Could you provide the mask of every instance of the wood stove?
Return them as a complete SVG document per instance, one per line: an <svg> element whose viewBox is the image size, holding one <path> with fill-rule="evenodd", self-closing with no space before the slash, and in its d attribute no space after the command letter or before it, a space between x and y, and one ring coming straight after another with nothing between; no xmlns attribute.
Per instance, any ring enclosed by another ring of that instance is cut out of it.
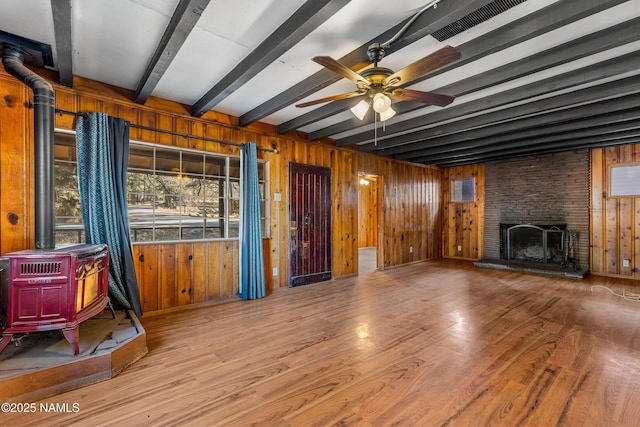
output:
<svg viewBox="0 0 640 427"><path fill-rule="evenodd" d="M79 324L103 311L107 306L111 307L108 292L109 249L106 245L83 244L52 250L26 250L2 255L9 268L2 272L2 309L6 325L0 343L0 352L10 343L14 335L44 331L61 330L72 347L75 355L79 355Z"/></svg>

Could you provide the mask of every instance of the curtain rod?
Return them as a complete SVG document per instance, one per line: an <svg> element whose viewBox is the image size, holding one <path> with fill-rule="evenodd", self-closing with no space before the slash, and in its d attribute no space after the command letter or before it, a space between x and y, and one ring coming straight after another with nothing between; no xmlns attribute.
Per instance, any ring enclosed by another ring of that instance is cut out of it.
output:
<svg viewBox="0 0 640 427"><path fill-rule="evenodd" d="M140 125L130 123L130 127L133 128L163 133L178 136L206 141L210 142L214 142L232 146L241 147L243 144L227 141L211 138L176 132ZM56 113L77 116L85 116L86 118L86 113L69 111L55 108ZM277 150L273 149L260 147L255 147L259 150L267 152L277 153Z"/></svg>

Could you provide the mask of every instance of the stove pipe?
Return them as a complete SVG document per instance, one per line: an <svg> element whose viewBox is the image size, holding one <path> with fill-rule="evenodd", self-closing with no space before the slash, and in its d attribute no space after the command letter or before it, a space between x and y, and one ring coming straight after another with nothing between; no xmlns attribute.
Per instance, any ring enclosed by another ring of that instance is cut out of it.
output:
<svg viewBox="0 0 640 427"><path fill-rule="evenodd" d="M5 45L2 51L2 62L6 71L24 83L33 90L34 98L34 187L35 198L34 202L35 218L35 249L55 249L55 214L54 197L55 193L54 172L54 130L55 108L55 94L53 88L48 82L24 66L24 55L22 50L12 45Z"/></svg>

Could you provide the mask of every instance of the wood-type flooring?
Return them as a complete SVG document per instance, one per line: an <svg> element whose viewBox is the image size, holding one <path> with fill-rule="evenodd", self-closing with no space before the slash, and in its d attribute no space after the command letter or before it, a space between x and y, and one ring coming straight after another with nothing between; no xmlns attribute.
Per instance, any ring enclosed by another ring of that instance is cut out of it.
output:
<svg viewBox="0 0 640 427"><path fill-rule="evenodd" d="M319 284L279 290L258 301L240 301L143 318L149 354L113 379L37 402L34 414L0 413L0 425L245 426L589 426L640 425L640 302L627 301L593 285L603 285L617 291L640 292L638 282L594 277L581 281L473 267L471 263L446 260L423 262Z"/></svg>

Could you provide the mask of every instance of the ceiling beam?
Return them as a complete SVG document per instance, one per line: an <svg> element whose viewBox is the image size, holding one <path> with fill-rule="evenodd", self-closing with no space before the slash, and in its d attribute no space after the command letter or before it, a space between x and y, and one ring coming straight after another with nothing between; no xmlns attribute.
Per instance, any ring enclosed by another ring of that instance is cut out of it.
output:
<svg viewBox="0 0 640 427"><path fill-rule="evenodd" d="M402 38L393 44L391 51L386 53L389 55L393 54L393 50L398 50L426 36L431 32L459 19L482 6L491 2L493 0L474 0L455 5L452 1L439 3L437 8L421 15L409 28ZM245 126L255 122L304 98L340 80L342 77L326 69L321 70L248 112L240 116L239 121L240 125ZM356 71L361 69L370 64L367 54L367 49L372 43L385 41L392 38L411 18L407 19L363 44L337 60L342 64ZM301 127L295 124L289 123L277 131L282 133Z"/></svg>
<svg viewBox="0 0 640 427"><path fill-rule="evenodd" d="M577 3L561 1L496 29L459 46L463 59L413 82L421 81L483 57L523 42L576 21L623 2L619 0L604 2L596 0L588 0ZM479 89L473 87L474 81L486 87L524 75L531 73L531 69L521 68L516 62L500 68L500 75L492 76L493 71L435 90L450 95L459 96ZM369 125L373 123L373 118L361 122L355 118L332 126L309 133L310 140L331 136L359 127L366 127L365 131L337 140L338 146L347 146L373 140ZM405 101L397 104L397 117L425 106L407 106ZM529 61L528 66L544 67L544 54L537 54L531 61L541 62L539 66ZM408 125L401 122L387 125L388 133L395 133L398 128ZM562 55L556 55L548 61L563 62ZM583 42L583 46L588 46L588 35ZM551 52L557 52L563 48L557 47ZM620 34L627 38L629 32ZM608 43L615 43L614 39L610 38ZM478 82L478 77L482 77L484 81ZM453 108L455 104L444 109L446 110ZM601 33L599 37L606 37L605 33ZM586 51L590 51L588 47L582 47Z"/></svg>
<svg viewBox="0 0 640 427"><path fill-rule="evenodd" d="M429 138L417 143L398 146L387 149L379 150L378 154L384 156L393 156L398 159L405 159L418 156L432 154L445 150L450 151L472 148L488 138L494 138L496 142L534 134L538 135L551 132L568 130L576 126L593 126L621 121L634 114L640 106L640 97L634 94L628 96L561 110L510 119L482 127L469 129L461 129L457 132Z"/></svg>
<svg viewBox="0 0 640 427"><path fill-rule="evenodd" d="M138 83L134 97L134 101L141 104L145 103L166 71L208 5L210 0L180 0L162 37L141 79Z"/></svg>
<svg viewBox="0 0 640 427"><path fill-rule="evenodd" d="M569 62L629 43L640 40L640 18L638 18L592 34L544 51L513 64L508 64L442 88L447 92L465 94L473 92L473 86L477 84L478 90L508 81ZM378 141L377 150L384 149L386 155L423 148L414 143L433 137L433 128L420 131L416 131ZM439 137L448 132L439 127L437 131ZM452 131L459 132L461 124L457 123ZM338 145L345 143L339 139ZM365 146L360 146L366 150Z"/></svg>
<svg viewBox="0 0 640 427"><path fill-rule="evenodd" d="M217 83L191 107L192 115L197 117L201 116L230 95L313 31L346 5L351 0L308 0L277 29L246 57L231 71Z"/></svg>
<svg viewBox="0 0 640 427"><path fill-rule="evenodd" d="M621 123L615 123L585 128L576 128L569 131L555 133L551 135L524 138L507 141L500 141L496 142L488 141L483 145L454 152L442 152L431 155L417 156L409 158L410 161L420 163L424 162L437 163L441 161L445 161L474 156L489 156L496 152L502 152L508 150L512 150L516 151L529 149L530 147L547 148L553 148L566 141L572 141L581 140L586 141L590 138L602 136L614 139L619 139L620 135L629 136L637 133L640 128L640 121L630 119ZM635 117L640 117L640 113L636 112Z"/></svg>
<svg viewBox="0 0 640 427"><path fill-rule="evenodd" d="M448 160L437 163L440 167L457 166L467 164L474 164L520 157L570 151L580 149L590 149L617 145L632 144L640 142L640 131L627 131L614 134L567 141L559 144L555 143L548 147L540 146L535 146L524 148L521 150L506 150L503 152L482 156L471 156L463 159L453 160ZM433 164L430 162L424 162L424 164Z"/></svg>
<svg viewBox="0 0 640 427"><path fill-rule="evenodd" d="M68 87L73 87L72 53L71 14L71 0L51 0L52 15L57 55L57 65L59 76L59 83Z"/></svg>
<svg viewBox="0 0 640 427"><path fill-rule="evenodd" d="M504 110L504 116L498 120L504 120L513 116L513 111L519 111L520 106L511 106L515 103L523 103L532 107L532 112L538 112L552 108L567 107L574 105L570 97L558 97L557 92L563 90L570 90L576 86L593 83L616 76L640 72L640 56L633 52L624 55L545 79L502 92L437 111L430 114L417 117L387 127L387 132L399 132L410 133L414 128L430 126L420 134L423 139L427 133L431 136L437 136L440 130L434 124L442 121L465 120L461 125L468 129L473 122L477 127L492 122L485 116L491 112ZM362 152L391 147L395 145L394 141L379 140L377 145L371 144L360 147ZM607 88L605 83L590 89L593 95L597 96L602 87ZM565 100L566 104L558 105L558 99ZM468 117L478 113L484 113L483 115ZM539 99L542 95L546 95L543 99ZM424 140L419 138L415 142Z"/></svg>
<svg viewBox="0 0 640 427"><path fill-rule="evenodd" d="M595 87L589 87L549 98L536 102L520 105L507 109L497 111L480 116L471 117L464 120L464 125L468 130L480 126L486 126L492 123L501 123L507 120L514 120L527 119L542 114L560 114L569 109L569 105L581 105L590 104L595 108L605 109L608 102L618 102L631 108L638 104L632 99L640 94L640 75L636 75L605 83ZM456 123L445 125L446 126L454 126Z"/></svg>

